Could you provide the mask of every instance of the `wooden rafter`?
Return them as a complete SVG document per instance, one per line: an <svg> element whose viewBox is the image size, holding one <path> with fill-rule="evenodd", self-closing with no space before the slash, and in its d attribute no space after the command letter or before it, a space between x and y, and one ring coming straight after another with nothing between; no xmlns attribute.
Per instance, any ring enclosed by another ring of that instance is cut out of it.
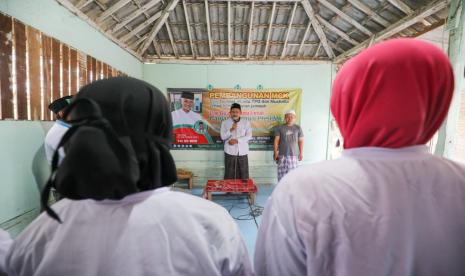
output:
<svg viewBox="0 0 465 276"><path fill-rule="evenodd" d="M288 41L290 33L292 26L292 21L293 23L295 13L297 6L298 3L296 2L295 1L294 5L290 18L289 23L288 30L287 28L284 44L283 49L281 55L281 59L283 59L285 57L288 44Z"/></svg>
<svg viewBox="0 0 465 276"><path fill-rule="evenodd" d="M230 0L228 1L237 2L244 2L248 3L253 2L270 2L268 3L275 2L282 2L284 3L299 2L303 0ZM226 0L208 0L211 2L223 2Z"/></svg>
<svg viewBox="0 0 465 276"><path fill-rule="evenodd" d="M148 19L144 21L133 29L133 30L119 38L122 42L125 42L137 34L141 31L146 28L162 16L162 12L160 11L159 11Z"/></svg>
<svg viewBox="0 0 465 276"><path fill-rule="evenodd" d="M409 15L413 13L414 11L412 8L402 1L400 0L388 0L391 4L403 12L404 14ZM421 20L421 21L424 25L428 27L432 25L434 25L425 19Z"/></svg>
<svg viewBox="0 0 465 276"><path fill-rule="evenodd" d="M103 11L105 11L109 8L103 4L99 1L94 1L94 3L100 7ZM116 23L120 23L121 21L120 19L113 14L110 14L109 17L111 17ZM124 26L125 29L129 31L131 31L131 30L128 26ZM102 22L95 22L101 26L102 26ZM137 36L138 38L140 37L138 36Z"/></svg>
<svg viewBox="0 0 465 276"><path fill-rule="evenodd" d="M368 46L388 37L416 36L418 31L410 27L417 22L423 23L428 30L443 18L442 14L434 18L436 12L424 17L418 17L419 9L411 7L407 0L386 0L376 9L370 8L365 0L346 0L344 6L336 4L335 0L207 0L190 2L183 0L163 0L56 0L60 3L123 48L141 60L156 59L166 60L170 59L185 60L187 56L201 61L208 60L255 61L262 60L305 60L313 58L321 60L327 56L337 62L342 61ZM394 8L406 15L399 24L395 18L382 17L380 12ZM170 12L175 9L177 4L182 5L185 20L168 22ZM249 13L245 15L249 21L235 24L234 13L236 5L240 9L247 8ZM271 15L270 22L253 23L261 9L268 9L267 14ZM227 17L217 22L210 21L214 17L213 8L227 9ZM205 10L206 18L199 21L194 13L186 9L192 6ZM310 20L309 22L297 22L299 2ZM286 22L277 22L278 9L282 8L289 11ZM350 16L349 10L355 8L366 15L363 20L358 20ZM213 35L216 28L226 31L228 38L214 40ZM203 40L195 40L195 32L201 26L208 33ZM264 56L254 56L253 46L264 45ZM227 53L214 55L216 45L223 45L227 47ZM167 37L161 40L156 40L159 32L163 25L166 27ZM122 10L132 8L132 1L137 8L123 17L118 16ZM384 27L383 31L375 33L381 27L371 28L367 21L375 22ZM209 46L209 55L199 56L198 50ZM242 38L234 37L235 28L244 30ZM254 38L257 29L266 32L263 38ZM177 37L175 30L187 30L185 37ZM162 53L163 47L173 47L173 54ZM282 31L283 37L273 40L276 30ZM242 52L234 54L236 45L241 45ZM180 47L190 47L191 51L184 54ZM288 50L295 46L296 54L291 56ZM146 49L153 46L156 52L148 54ZM337 24L338 20L343 20L344 26ZM294 35L294 30L299 30L298 36ZM430 0L437 4L440 0ZM313 29L318 39L314 39ZM277 54L273 49L280 49ZM451 1L441 0L447 4ZM341 38L335 39L333 34ZM312 47L308 55L308 47ZM153 10L159 11L153 15ZM392 33L395 28L398 33ZM329 40L329 34L334 41ZM346 50L352 44L353 48ZM94 9L90 10L91 4Z"/></svg>
<svg viewBox="0 0 465 276"><path fill-rule="evenodd" d="M139 55L134 51L125 45L119 40L117 39L113 36L106 32L97 24L85 14L74 6L69 0L55 0L62 5L70 11L75 14L83 20L88 24L100 32L106 37L117 44L119 46L127 51L137 58L137 59L142 60L141 56Z"/></svg>
<svg viewBox="0 0 465 276"><path fill-rule="evenodd" d="M318 15L316 15L317 19L329 30L341 37L347 41L354 45L358 45L356 44L360 43L353 39L348 35L344 32L333 25L320 16Z"/></svg>
<svg viewBox="0 0 465 276"><path fill-rule="evenodd" d="M179 57L176 44L173 37L169 24L169 22L170 21L166 20L165 25L169 38L173 51L173 52L177 59Z"/></svg>
<svg viewBox="0 0 465 276"><path fill-rule="evenodd" d="M154 25L147 39L139 49L138 52L141 56L143 55L149 46L152 41L153 40L154 40L159 31L166 21L170 13L176 6L179 0L171 0L167 5L163 11L161 16L157 20Z"/></svg>
<svg viewBox="0 0 465 276"><path fill-rule="evenodd" d="M154 40L153 39L152 44L159 59L160 57L161 59L161 51L159 46L156 42L156 40Z"/></svg>
<svg viewBox="0 0 465 276"><path fill-rule="evenodd" d="M252 40L253 25L253 21L254 7L255 2L252 2L251 5L250 13L249 26L248 37L248 41L246 53L246 58L249 59L250 57L250 48Z"/></svg>
<svg viewBox="0 0 465 276"><path fill-rule="evenodd" d="M313 47L318 46L319 42L307 42L302 45L302 47ZM288 43L288 46L299 47L300 47L301 43Z"/></svg>
<svg viewBox="0 0 465 276"><path fill-rule="evenodd" d="M326 0L319 0L320 3L330 10L335 13L343 19L351 24L356 27L356 28L369 36L371 36L373 33L354 19L346 14L328 1Z"/></svg>
<svg viewBox="0 0 465 276"><path fill-rule="evenodd" d="M364 13L370 16L375 21L381 25L385 27L387 27L391 24L389 22L380 16L369 7L365 4L361 2L358 0L348 0L348 2Z"/></svg>
<svg viewBox="0 0 465 276"><path fill-rule="evenodd" d="M412 9L405 3L399 0L388 0L388 2L392 4L394 6L400 10L404 13L408 15L412 13L413 13L413 9Z"/></svg>
<svg viewBox="0 0 465 276"><path fill-rule="evenodd" d="M76 8L80 10L81 9L83 8L92 2L94 1L92 0L83 0L79 1L76 5Z"/></svg>
<svg viewBox="0 0 465 276"><path fill-rule="evenodd" d="M274 17L276 6L276 2L273 2L272 9L271 13L269 26L268 31L266 43L264 55L264 59L266 59L267 58L269 45L271 35L273 20L274 22Z"/></svg>
<svg viewBox="0 0 465 276"><path fill-rule="evenodd" d="M287 59L283 60L279 59L267 60L248 60L244 57L237 57L231 60L227 57L216 57L215 60L212 60L208 57L198 57L196 60L191 57L181 57L178 59L172 59L172 57L164 56L160 59L153 56L148 56L144 59L148 63L157 63L161 64L165 63L172 64L251 64L255 65L264 64L270 65L277 64L327 64L327 60L314 60L316 59L296 60Z"/></svg>
<svg viewBox="0 0 465 276"><path fill-rule="evenodd" d="M394 24L388 28L376 34L349 50L343 53L337 57L334 61L337 63L342 61L356 54L367 47L372 43L375 43L387 39L411 26L416 23L433 14L447 7L449 2L442 0L437 0L420 9L417 9L415 12Z"/></svg>
<svg viewBox="0 0 465 276"><path fill-rule="evenodd" d="M106 10L102 12L98 18L96 20L97 23L101 23L102 22L111 15L117 11L122 8L127 4L133 0L120 0Z"/></svg>
<svg viewBox="0 0 465 276"><path fill-rule="evenodd" d="M316 58L318 57L318 54L321 48L321 44L322 46L321 41L318 45L318 46L313 57Z"/></svg>
<svg viewBox="0 0 465 276"><path fill-rule="evenodd" d="M190 24L189 22L189 18L187 8L186 0L182 0L182 2L184 13L186 24L186 26L188 34L191 50L192 56L195 58L196 55L194 49L192 37Z"/></svg>
<svg viewBox="0 0 465 276"><path fill-rule="evenodd" d="M311 24L311 23L310 21L307 25L307 27L301 41L298 51L297 56L303 56L303 52L302 51L306 37L307 37L310 30Z"/></svg>
<svg viewBox="0 0 465 276"><path fill-rule="evenodd" d="M232 58L232 49L231 32L231 1L227 1L227 26L228 44L228 54L229 58Z"/></svg>
<svg viewBox="0 0 465 276"><path fill-rule="evenodd" d="M211 36L210 21L209 9L208 4L208 0L204 0L205 7L206 19L207 31L209 46L210 57L213 58L213 51L212 46L213 48Z"/></svg>
<svg viewBox="0 0 465 276"><path fill-rule="evenodd" d="M345 50L343 49L335 43L330 42L331 47L336 50L340 52L341 53L345 52Z"/></svg>
<svg viewBox="0 0 465 276"><path fill-rule="evenodd" d="M108 9L106 6L98 1L95 1L96 4L104 11ZM120 23L121 21L120 19L113 14L108 15L117 23ZM130 26L124 25L126 26L122 26L128 31L130 32L133 30L128 27ZM140 35L136 34L135 33L135 37L139 39L137 40L140 40ZM136 3L137 7L140 8L140 4L139 6L136 0L134 0L134 3ZM128 45L129 47L134 48L134 44L132 42L131 45ZM102 25L102 22L100 22L99 25Z"/></svg>
<svg viewBox="0 0 465 276"><path fill-rule="evenodd" d="M138 40L133 43L133 46L137 46L145 40L146 40L146 39L148 35L143 35L145 36L140 37Z"/></svg>
<svg viewBox="0 0 465 276"><path fill-rule="evenodd" d="M320 24L317 19L314 11L313 8L308 0L303 0L301 3L308 17L309 17L313 27L323 46L329 58L334 58L334 53L329 45L328 40Z"/></svg>
<svg viewBox="0 0 465 276"><path fill-rule="evenodd" d="M159 0L153 0L151 1L150 1L146 4L140 8L123 19L122 20L122 21L114 26L111 31L113 33L115 33L127 25L133 20L143 13L144 13L154 6L161 1Z"/></svg>

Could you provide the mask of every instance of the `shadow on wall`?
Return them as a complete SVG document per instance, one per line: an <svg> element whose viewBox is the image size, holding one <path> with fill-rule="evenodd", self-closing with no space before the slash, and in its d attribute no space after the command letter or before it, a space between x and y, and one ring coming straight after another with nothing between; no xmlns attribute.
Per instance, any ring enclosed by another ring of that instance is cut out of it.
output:
<svg viewBox="0 0 465 276"><path fill-rule="evenodd" d="M44 141L45 135L54 122L24 121L0 121L0 156L0 174L3 178L0 182L0 228L7 230L13 237L20 233L39 213L40 209L40 191L44 186L50 174L50 169L46 159L43 145Z"/></svg>
<svg viewBox="0 0 465 276"><path fill-rule="evenodd" d="M50 165L49 165L47 160L46 157L44 145L42 144L39 148L35 154L32 162L32 166L31 169L40 195L45 186L48 179L50 175L51 169Z"/></svg>

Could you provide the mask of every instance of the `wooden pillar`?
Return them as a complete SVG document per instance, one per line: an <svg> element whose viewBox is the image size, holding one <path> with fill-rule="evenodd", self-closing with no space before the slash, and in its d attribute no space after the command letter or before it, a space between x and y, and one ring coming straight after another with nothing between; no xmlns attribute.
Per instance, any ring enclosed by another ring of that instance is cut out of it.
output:
<svg viewBox="0 0 465 276"><path fill-rule="evenodd" d="M464 35L465 21L465 3L461 0L452 0L450 6L448 23L446 27L449 31L449 43L448 54L454 71L455 79L455 85L454 94L447 118L444 122L439 131L438 140L435 152L436 155L443 156L447 158L455 159L454 156L457 139L457 125L459 117L459 113L461 100L461 92L464 86L465 68L465 39Z"/></svg>

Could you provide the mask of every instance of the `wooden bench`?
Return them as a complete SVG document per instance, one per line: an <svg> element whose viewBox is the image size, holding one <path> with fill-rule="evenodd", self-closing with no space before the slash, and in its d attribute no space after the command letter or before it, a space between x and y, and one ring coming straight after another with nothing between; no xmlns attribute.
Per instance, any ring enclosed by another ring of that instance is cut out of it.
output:
<svg viewBox="0 0 465 276"><path fill-rule="evenodd" d="M188 188L191 189L192 189L193 185L193 173L187 170L183 169L177 169L177 176L178 180L188 180Z"/></svg>
<svg viewBox="0 0 465 276"><path fill-rule="evenodd" d="M258 190L256 185L252 179L240 180L242 179L229 179L225 180L208 180L206 185L204 189L203 197L209 200L212 200L212 192L235 193L245 193L249 197L251 205L255 205L256 198L256 194Z"/></svg>

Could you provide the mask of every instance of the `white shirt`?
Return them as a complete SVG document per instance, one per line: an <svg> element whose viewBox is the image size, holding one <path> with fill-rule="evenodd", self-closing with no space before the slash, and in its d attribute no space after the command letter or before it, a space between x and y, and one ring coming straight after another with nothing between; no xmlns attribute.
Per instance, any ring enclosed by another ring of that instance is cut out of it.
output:
<svg viewBox="0 0 465 276"><path fill-rule="evenodd" d="M202 120L202 119L201 115L195 112L191 111L187 112L187 113L181 108L171 113L172 114L173 126L180 125L194 125L197 121Z"/></svg>
<svg viewBox="0 0 465 276"><path fill-rule="evenodd" d="M1 229L0 230L0 275L2 275L2 273L5 273L5 262L6 254L9 249L10 248L13 241L10 236L9 233Z"/></svg>
<svg viewBox="0 0 465 276"><path fill-rule="evenodd" d="M224 150L226 154L233 155L238 155L240 156L247 155L249 151L249 142L252 138L252 129L249 121L242 118L237 124L237 128L231 132L230 130L233 124L233 120L230 118L222 122L221 127L221 138L224 142ZM232 139L237 139L239 143L231 145L227 142Z"/></svg>
<svg viewBox="0 0 465 276"><path fill-rule="evenodd" d="M64 122L60 120L56 120L54 124L50 129L47 134L45 138L44 146L45 148L46 157L50 165L52 163L53 157L53 156L60 141L63 136L67 131L70 127L69 125ZM59 151L60 161L64 156L64 150L61 148Z"/></svg>
<svg viewBox="0 0 465 276"><path fill-rule="evenodd" d="M52 206L63 221L61 225L43 213L18 236L7 256L7 271L12 275L129 275L133 276L142 275L247 275L253 274L245 243L235 222L224 208L210 201L181 192L174 192L165 187L152 191L148 191L130 195L119 201L113 200L96 201L92 200L75 201L64 198Z"/></svg>
<svg viewBox="0 0 465 276"><path fill-rule="evenodd" d="M258 275L330 275L334 276L365 275L444 275L453 276L465 275L465 166L428 154L426 146L415 146L401 149L363 148L346 150L340 159L300 167L285 176L268 200L258 235L255 252L255 269Z"/></svg>

